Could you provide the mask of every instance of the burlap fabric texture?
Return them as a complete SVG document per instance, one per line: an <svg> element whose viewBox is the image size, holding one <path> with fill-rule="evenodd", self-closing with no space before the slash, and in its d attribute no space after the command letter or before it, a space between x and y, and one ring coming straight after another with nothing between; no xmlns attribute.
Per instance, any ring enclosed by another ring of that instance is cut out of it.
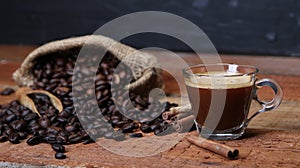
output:
<svg viewBox="0 0 300 168"><path fill-rule="evenodd" d="M32 71L33 66L36 62L35 59L42 57L48 57L57 53L62 55L69 56L71 51L75 49L80 49L83 45L87 46L87 45L104 49L110 52L120 60L124 60L122 61L131 68L134 77L134 81L126 86L131 90L134 90L138 92L145 93L149 92L152 88L161 88L162 84L160 75L160 71L154 67L157 63L156 59L152 56L147 53L139 51L133 48L116 41L110 38L104 36L98 35L90 35L84 36L71 38L50 42L43 45L37 48L30 53L22 63L20 68L16 70L13 74L13 78L19 86L29 86L33 85L34 81L34 77Z"/></svg>

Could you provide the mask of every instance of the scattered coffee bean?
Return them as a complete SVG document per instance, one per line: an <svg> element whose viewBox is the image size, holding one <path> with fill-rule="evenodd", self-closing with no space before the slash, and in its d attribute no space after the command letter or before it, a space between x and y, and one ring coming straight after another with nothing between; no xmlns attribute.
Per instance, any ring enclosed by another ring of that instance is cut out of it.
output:
<svg viewBox="0 0 300 168"><path fill-rule="evenodd" d="M28 137L28 133L26 132L18 132L19 136L19 139L22 140L26 139Z"/></svg>
<svg viewBox="0 0 300 168"><path fill-rule="evenodd" d="M141 124L141 128L140 126L141 131L144 131L142 132L147 133L152 132L152 131L149 125L147 124Z"/></svg>
<svg viewBox="0 0 300 168"><path fill-rule="evenodd" d="M162 130L160 129L156 129L155 131L154 129L154 134L157 135L161 134L162 132Z"/></svg>
<svg viewBox="0 0 300 168"><path fill-rule="evenodd" d="M14 143L12 144L16 144L20 143L19 138L19 134L17 133L13 133L9 135L8 138L9 142Z"/></svg>
<svg viewBox="0 0 300 168"><path fill-rule="evenodd" d="M160 125L158 124L154 124L150 126L150 128L152 131L156 131L155 130L160 128Z"/></svg>
<svg viewBox="0 0 300 168"><path fill-rule="evenodd" d="M0 142L6 142L8 138L6 135L2 135L1 137L0 135Z"/></svg>
<svg viewBox="0 0 300 168"><path fill-rule="evenodd" d="M56 153L55 154L55 158L58 159L65 159L66 157L66 155L64 153L58 152Z"/></svg>
<svg viewBox="0 0 300 168"><path fill-rule="evenodd" d="M143 137L143 134L141 133L132 133L128 135L130 136L128 137L136 138Z"/></svg>
<svg viewBox="0 0 300 168"><path fill-rule="evenodd" d="M106 132L105 134L104 132L104 137L108 139L111 139L113 135L113 132Z"/></svg>
<svg viewBox="0 0 300 168"><path fill-rule="evenodd" d="M5 128L4 132L7 136L11 135L14 131L13 129L9 128Z"/></svg>
<svg viewBox="0 0 300 168"><path fill-rule="evenodd" d="M123 133L126 133L133 132L134 126L134 124L132 123L128 123L124 125L123 125L122 129Z"/></svg>
<svg viewBox="0 0 300 168"><path fill-rule="evenodd" d="M125 134L121 132L123 131L116 131L118 132L114 132L112 136L113 139L117 141L121 141L125 140Z"/></svg>
<svg viewBox="0 0 300 168"><path fill-rule="evenodd" d="M29 138L26 142L28 145L33 146L31 145L36 145L42 142L43 138L40 136L33 136Z"/></svg>
<svg viewBox="0 0 300 168"><path fill-rule="evenodd" d="M15 92L14 89L10 88L6 88L0 92L0 95L5 96L11 95L11 94Z"/></svg>
<svg viewBox="0 0 300 168"><path fill-rule="evenodd" d="M83 144L87 144L94 143L96 142L94 140L89 138L90 139L88 139L84 141L83 140Z"/></svg>
<svg viewBox="0 0 300 168"><path fill-rule="evenodd" d="M82 141L82 137L80 135L76 134L73 134L69 136L69 142L72 143L78 143Z"/></svg>
<svg viewBox="0 0 300 168"><path fill-rule="evenodd" d="M52 149L57 152L64 153L65 151L65 147L63 145L59 144L52 144Z"/></svg>

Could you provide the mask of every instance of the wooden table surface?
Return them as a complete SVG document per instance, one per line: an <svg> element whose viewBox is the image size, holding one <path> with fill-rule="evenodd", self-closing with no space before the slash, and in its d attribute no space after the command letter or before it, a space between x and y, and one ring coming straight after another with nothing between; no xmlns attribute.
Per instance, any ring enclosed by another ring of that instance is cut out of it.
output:
<svg viewBox="0 0 300 168"><path fill-rule="evenodd" d="M300 62L300 58L286 57L231 55L221 55L223 62L242 64L248 64L256 66L260 69L260 73L259 78L271 78L277 81L282 87L284 91L284 98L280 107L276 110L259 115L251 122L244 137L238 140L220 142L240 149L242 158L232 161L210 152L192 145L184 138L172 148L166 151L153 156L143 157L131 157L115 154L105 149L101 146L97 144L90 144L86 145L78 144L66 146L67 150L67 159L63 160L57 160L53 158L54 153L48 144L41 144L37 146L29 146L25 143L21 143L16 145L12 145L8 142L0 143L0 166L10 165L21 166L49 166L49 165L93 167L196 167L200 166L205 167L209 167L213 166L217 167L300 167ZM19 66L28 53L33 50L36 46L12 46L2 45L0 48L0 89L7 87L17 87L10 76ZM165 92L172 97L169 100L178 101L180 97L179 89L176 83L169 74L163 73L165 88ZM160 51L148 51L157 56L160 61L167 62L167 68L173 72L175 77L181 75L181 71L174 61L172 56L168 53ZM182 53L176 52L177 55L189 64L196 64L202 62L193 53ZM260 94L261 97L268 99L272 98L272 92L266 88ZM14 99L15 95L9 96L0 96L0 104L6 103ZM253 105L251 109L253 111L258 105ZM186 97L185 92L181 96ZM188 134L195 134L194 131Z"/></svg>

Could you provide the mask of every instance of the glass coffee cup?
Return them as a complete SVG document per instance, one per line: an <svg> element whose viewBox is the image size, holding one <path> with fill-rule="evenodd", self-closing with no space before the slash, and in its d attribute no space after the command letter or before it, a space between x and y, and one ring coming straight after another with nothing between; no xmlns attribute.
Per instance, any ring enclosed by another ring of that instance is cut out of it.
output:
<svg viewBox="0 0 300 168"><path fill-rule="evenodd" d="M217 140L225 140L236 139L242 136L251 119L260 113L276 109L281 103L283 96L282 89L278 83L271 79L262 79L258 80L256 76L259 70L254 66L230 64L214 64L206 65L199 65L188 67L183 70L184 79L192 109L192 111L196 117L195 121L197 129L200 135L206 138ZM263 101L258 98L256 93L259 88L264 86L269 86L274 91L275 95L271 101L267 102ZM248 115L252 99L255 100L263 107L250 117Z"/></svg>

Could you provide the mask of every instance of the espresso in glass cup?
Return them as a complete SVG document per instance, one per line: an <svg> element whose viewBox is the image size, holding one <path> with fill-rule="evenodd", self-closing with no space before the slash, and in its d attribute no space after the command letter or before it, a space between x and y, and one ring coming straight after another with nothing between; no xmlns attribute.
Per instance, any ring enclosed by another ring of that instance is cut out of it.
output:
<svg viewBox="0 0 300 168"><path fill-rule="evenodd" d="M258 72L257 68L253 66L229 64L212 64L208 65L199 65L188 67L183 70L184 79L192 109L195 116L197 116L195 120L198 132L204 137L206 138L218 140L225 140L236 139L243 135L245 129L249 123L250 120L258 114L267 111L275 109L280 105L283 95L282 90L278 83L270 79L262 79L258 80L256 76ZM269 103L258 99L256 91L263 86L268 86L272 88L275 94L274 98ZM262 108L249 118L248 115L251 103L253 99L262 105Z"/></svg>

